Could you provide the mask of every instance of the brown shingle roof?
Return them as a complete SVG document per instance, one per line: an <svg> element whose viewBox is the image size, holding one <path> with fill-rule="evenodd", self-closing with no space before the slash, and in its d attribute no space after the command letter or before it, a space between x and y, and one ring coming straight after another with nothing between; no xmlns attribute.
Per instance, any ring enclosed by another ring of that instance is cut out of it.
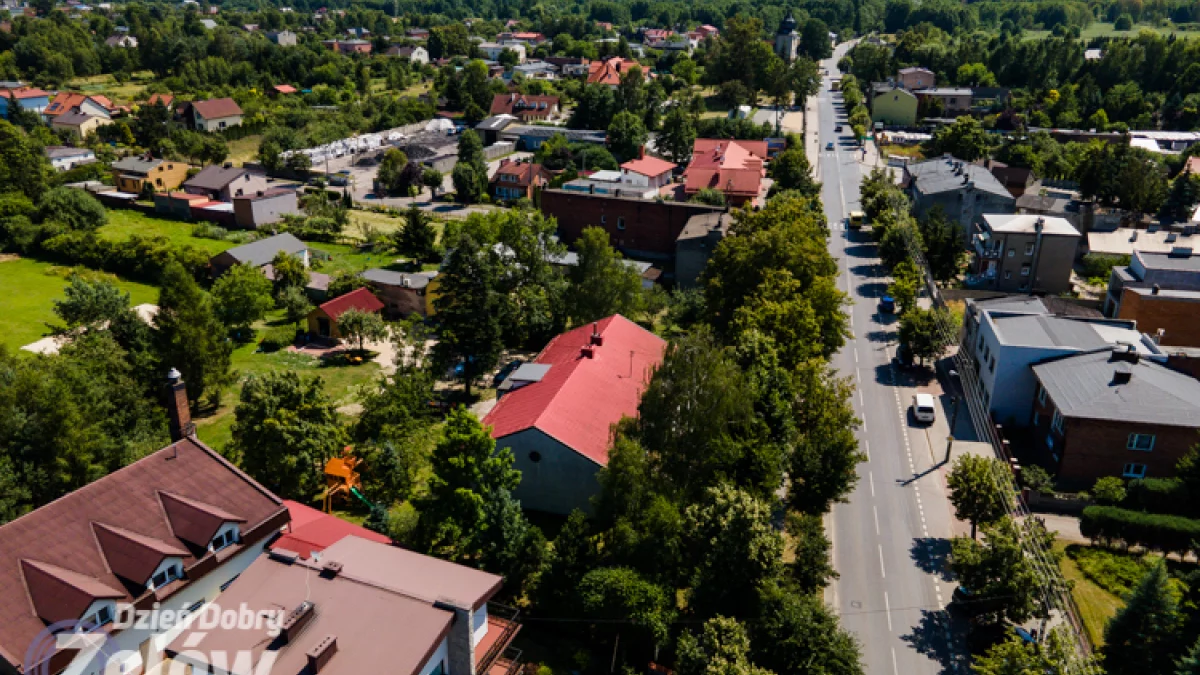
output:
<svg viewBox="0 0 1200 675"><path fill-rule="evenodd" d="M196 113L206 120L212 120L235 116L244 114L237 103L231 98L226 98L212 99L200 101L192 101L192 107Z"/></svg>
<svg viewBox="0 0 1200 675"><path fill-rule="evenodd" d="M244 517L243 535L287 513L279 499L199 441L188 438L175 443L5 525L0 526L0 656L15 664L46 624L40 615L74 611L82 599L119 593L118 602L131 602L145 594L145 579L125 580L113 572L140 574L145 558L181 553L186 578L175 587L192 582L185 571L207 553L179 537L166 514L160 493L166 492ZM173 588L158 594L166 597ZM36 579L28 586L31 572Z"/></svg>

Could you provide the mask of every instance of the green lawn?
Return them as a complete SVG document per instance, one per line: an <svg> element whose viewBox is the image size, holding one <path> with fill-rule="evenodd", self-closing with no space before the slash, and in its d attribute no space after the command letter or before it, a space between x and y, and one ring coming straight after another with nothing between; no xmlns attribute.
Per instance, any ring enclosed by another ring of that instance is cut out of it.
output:
<svg viewBox="0 0 1200 675"><path fill-rule="evenodd" d="M165 236L174 244L181 245L188 244L206 251L213 255L236 245L236 242L197 238L192 236L193 223L152 217L133 210L119 209L108 209L108 223L99 229L100 236L115 241L123 241L135 234L146 236Z"/></svg>
<svg viewBox="0 0 1200 675"><path fill-rule="evenodd" d="M1136 37L1140 31L1145 30L1157 32L1163 35L1174 35L1180 38L1197 37L1200 33L1192 31L1181 30L1174 25L1165 26L1158 26L1146 24L1135 24L1130 31L1119 31L1114 29L1112 22L1094 22L1081 31L1080 39L1086 42L1098 37ZM1023 33L1024 39L1041 39L1051 36L1051 30L1028 30Z"/></svg>
<svg viewBox="0 0 1200 675"><path fill-rule="evenodd" d="M1083 548L1076 545L1067 546L1064 542L1057 542L1054 548L1065 553L1061 560L1060 566L1064 576L1072 586L1072 594L1081 614L1081 618L1092 642L1095 647L1102 647L1103 641L1104 629L1108 622L1124 604L1120 597L1104 589L1085 574L1071 554L1073 550Z"/></svg>
<svg viewBox="0 0 1200 675"><path fill-rule="evenodd" d="M231 140L226 142L229 154L226 160L238 166L256 160L259 147L262 138L261 134L255 134L235 140Z"/></svg>
<svg viewBox="0 0 1200 675"><path fill-rule="evenodd" d="M0 262L0 288L8 291L0 295L0 342L14 350L37 340L49 333L46 323L55 321L53 310L53 301L63 297L62 291L68 282L64 275L50 272L63 272L61 268L48 263L29 259L17 259ZM121 281L117 284L121 289L130 293L132 305L157 302L157 288L136 282Z"/></svg>
<svg viewBox="0 0 1200 675"><path fill-rule="evenodd" d="M379 366L372 362L354 366L326 366L319 360L310 356L282 350L274 353L258 353L257 341L238 346L232 354L232 367L237 375L237 381L223 392L221 405L216 411L196 417L197 432L202 441L217 449L223 449L231 440L231 430L234 420L233 412L244 380L247 375L290 370L305 376L317 375L323 379L326 392L338 407L357 402L359 386L375 380L379 373ZM282 325L282 310L276 310L268 317L268 321L258 324L259 332L268 325Z"/></svg>
<svg viewBox="0 0 1200 675"><path fill-rule="evenodd" d="M69 82L66 88L90 94L97 94L104 95L121 103L129 103L141 98L148 84L156 78L152 71L139 71L127 82L123 84L117 82L111 73L74 79Z"/></svg>

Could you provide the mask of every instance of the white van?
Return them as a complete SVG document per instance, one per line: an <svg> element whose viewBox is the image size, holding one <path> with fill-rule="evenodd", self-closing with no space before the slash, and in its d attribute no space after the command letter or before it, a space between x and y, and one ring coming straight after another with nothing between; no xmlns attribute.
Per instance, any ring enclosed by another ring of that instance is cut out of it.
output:
<svg viewBox="0 0 1200 675"><path fill-rule="evenodd" d="M914 419L919 422L928 423L934 422L936 417L934 397L930 394L924 393L919 393L913 396L912 408Z"/></svg>

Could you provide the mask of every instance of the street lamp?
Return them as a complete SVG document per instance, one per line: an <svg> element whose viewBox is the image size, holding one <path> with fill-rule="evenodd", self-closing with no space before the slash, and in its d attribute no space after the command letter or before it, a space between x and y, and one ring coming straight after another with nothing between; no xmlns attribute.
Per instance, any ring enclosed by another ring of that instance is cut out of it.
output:
<svg viewBox="0 0 1200 675"><path fill-rule="evenodd" d="M952 396L951 401L952 407L947 446L945 457L943 463L947 465L950 460L951 452L954 439L955 427L959 409L957 396ZM953 381L957 378L958 374L956 370L951 369L948 373L950 380Z"/></svg>

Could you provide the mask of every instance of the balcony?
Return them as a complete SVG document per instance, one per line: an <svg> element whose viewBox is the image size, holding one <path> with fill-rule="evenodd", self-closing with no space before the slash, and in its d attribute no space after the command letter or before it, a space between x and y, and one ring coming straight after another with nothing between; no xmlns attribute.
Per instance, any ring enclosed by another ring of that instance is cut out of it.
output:
<svg viewBox="0 0 1200 675"><path fill-rule="evenodd" d="M476 659L476 672L482 675L510 675L520 669L520 650L510 649L511 643L521 628L518 609L496 603L488 603L488 630L475 647Z"/></svg>

